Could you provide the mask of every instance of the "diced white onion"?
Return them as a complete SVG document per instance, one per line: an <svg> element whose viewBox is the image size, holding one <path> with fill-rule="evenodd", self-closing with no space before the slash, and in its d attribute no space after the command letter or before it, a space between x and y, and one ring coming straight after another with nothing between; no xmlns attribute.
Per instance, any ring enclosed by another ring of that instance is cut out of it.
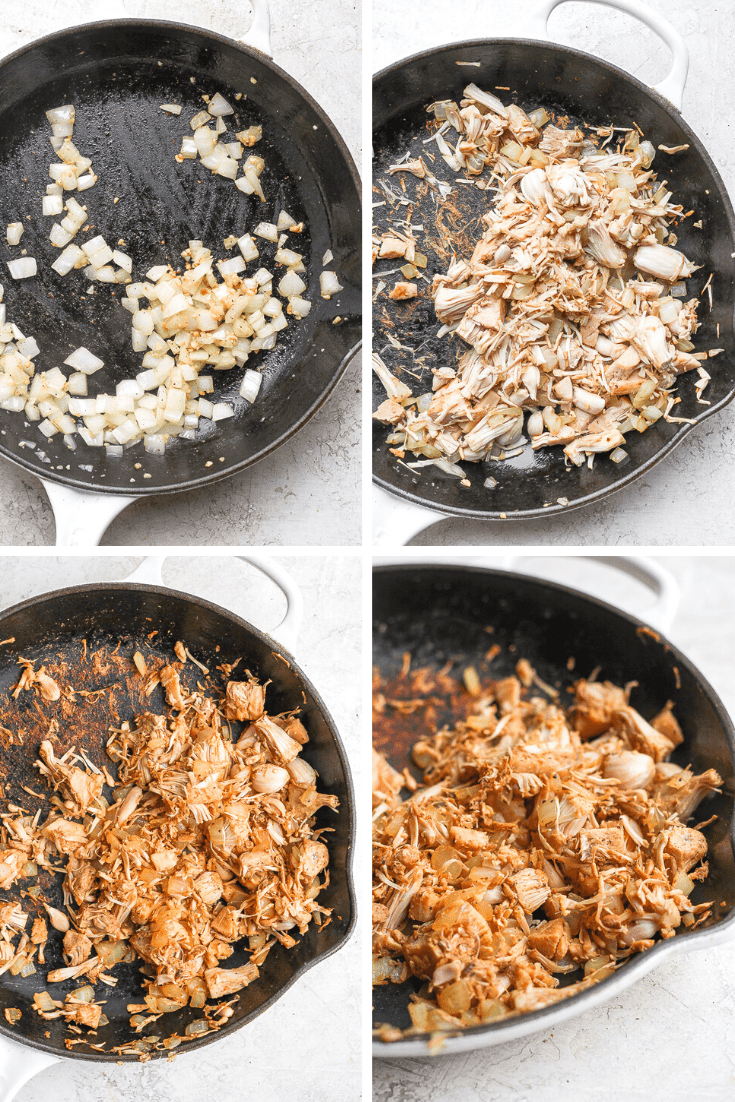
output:
<svg viewBox="0 0 735 1102"><path fill-rule="evenodd" d="M36 341L33 337L26 337L19 341L16 346L19 353L27 359L31 359L40 354L40 349Z"/></svg>
<svg viewBox="0 0 735 1102"><path fill-rule="evenodd" d="M281 210L278 216L277 223L277 227L278 231L287 230L298 224L285 210Z"/></svg>
<svg viewBox="0 0 735 1102"><path fill-rule="evenodd" d="M86 375L90 375L104 366L104 362L93 354L85 346L80 346L64 360L65 364L75 368Z"/></svg>
<svg viewBox="0 0 735 1102"><path fill-rule="evenodd" d="M296 273L288 270L279 283L278 288L279 292L283 297L288 298L299 295L306 289L306 285Z"/></svg>
<svg viewBox="0 0 735 1102"><path fill-rule="evenodd" d="M7 225L6 233L8 245L13 246L19 244L22 235L24 231L24 225L20 222L14 222Z"/></svg>
<svg viewBox="0 0 735 1102"><path fill-rule="evenodd" d="M180 115L182 111L182 107L180 105L172 104L160 104L160 109L168 113L176 116Z"/></svg>
<svg viewBox="0 0 735 1102"><path fill-rule="evenodd" d="M325 271L320 274L320 281L321 297L327 299L343 289L339 282L336 274L329 271Z"/></svg>
<svg viewBox="0 0 735 1102"><path fill-rule="evenodd" d="M125 272L130 273L132 272L133 262L131 257L118 250L114 250L112 256L114 263Z"/></svg>
<svg viewBox="0 0 735 1102"><path fill-rule="evenodd" d="M304 299L297 296L290 299L290 305L292 313L295 317L300 319L306 316L309 312L311 308L311 303Z"/></svg>
<svg viewBox="0 0 735 1102"><path fill-rule="evenodd" d="M237 274L245 268L245 260L241 257L234 257L227 260L219 262L217 267L223 277L227 274Z"/></svg>
<svg viewBox="0 0 735 1102"><path fill-rule="evenodd" d="M225 116L233 113L233 109L228 102L220 93L216 93L208 105L209 114L215 117Z"/></svg>
<svg viewBox="0 0 735 1102"><path fill-rule="evenodd" d="M187 135L182 138L182 143L180 153L181 157L185 159L195 159L198 154L198 149L193 137Z"/></svg>
<svg viewBox="0 0 735 1102"><path fill-rule="evenodd" d="M254 234L274 243L278 242L278 231L276 225L270 223L262 222L253 230Z"/></svg>
<svg viewBox="0 0 735 1102"><path fill-rule="evenodd" d="M250 369L246 369L239 392L243 398L252 403L254 402L258 394L262 381L262 377L260 373Z"/></svg>
<svg viewBox="0 0 735 1102"><path fill-rule="evenodd" d="M62 252L51 266L59 275L64 276L69 273L84 256L83 250L74 244L70 244Z"/></svg>
<svg viewBox="0 0 735 1102"><path fill-rule="evenodd" d="M234 416L234 411L230 406L225 403L218 403L213 406L212 415L212 420L217 421L229 418Z"/></svg>
<svg viewBox="0 0 735 1102"><path fill-rule="evenodd" d="M35 258L31 257L22 257L14 260L8 261L8 268L13 279L18 280L32 277L37 274L37 264Z"/></svg>
<svg viewBox="0 0 735 1102"><path fill-rule="evenodd" d="M51 243L55 246L61 248L67 245L71 240L73 235L66 230L58 223L53 224L49 237Z"/></svg>
<svg viewBox="0 0 735 1102"><path fill-rule="evenodd" d="M244 234L237 242L239 248L245 261L249 262L257 258L259 254L258 249L253 239L249 234Z"/></svg>
<svg viewBox="0 0 735 1102"><path fill-rule="evenodd" d="M52 126L57 123L74 125L75 119L75 109L73 105L63 105L63 106L49 110L45 112L47 119Z"/></svg>

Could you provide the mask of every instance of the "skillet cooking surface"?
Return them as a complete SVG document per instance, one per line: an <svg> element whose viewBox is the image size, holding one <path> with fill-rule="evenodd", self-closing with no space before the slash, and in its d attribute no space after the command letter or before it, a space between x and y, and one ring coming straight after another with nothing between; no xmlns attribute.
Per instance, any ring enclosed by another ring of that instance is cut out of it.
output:
<svg viewBox="0 0 735 1102"><path fill-rule="evenodd" d="M735 363L732 352L735 287L735 219L723 182L700 140L669 104L649 88L616 67L569 48L530 41L476 41L419 54L377 74L374 81L374 180L386 179L394 191L401 192L400 180L405 180L406 197L415 203L411 223L425 226L426 233L417 233L418 250L428 256L427 276L446 271L452 250L467 258L480 234L479 217L488 207L488 196L472 185L457 183L447 203L438 205L426 183L405 172L389 178L387 168L410 152L412 159L421 155L440 181L464 180L464 173L453 174L439 154L435 143L422 144L429 136L427 106L435 100L450 98L458 103L468 82L495 93L495 86L509 86L513 92L496 92L505 103L511 100L530 110L540 106L573 124L632 126L635 121L655 146L689 144L689 150L672 156L658 151L653 166L660 180L668 180L675 201L697 213L676 228L681 250L703 268L687 281L689 296L697 295L714 269L712 310L706 297L699 311L703 322L695 338L696 349L726 348L708 367L713 378L704 395L711 406L698 405L691 375L679 378L676 394L682 398L673 415L701 420L729 402L735 393ZM626 436L627 459L617 465L598 455L592 469L566 467L562 448L527 449L513 460L462 464L470 488L430 466L411 472L391 454L384 440L391 428L373 421L373 469L377 483L396 494L454 515L496 518L501 514L527 518L588 504L632 482L678 444L692 427L659 421L642 435L634 431ZM374 307L374 347L392 371L408 370L421 376L404 375L416 396L431 388L431 367L455 364L466 345L455 337L435 338L439 327L426 283L420 283L421 297L408 303L392 302L386 295L397 277L392 275ZM385 230L387 218L405 219L408 206L377 207L373 221ZM386 332L416 351L417 364L411 353L392 348L385 338ZM373 377L373 409L386 397L383 386ZM395 269L401 261L379 261L374 271ZM373 203L387 200L383 190L373 186ZM482 486L489 474L499 481L492 491ZM479 61L480 68L457 66L458 61ZM437 228L437 213L442 211L443 235ZM568 498L569 506L558 505L559 498ZM701 230L692 224L702 219Z"/></svg>
<svg viewBox="0 0 735 1102"><path fill-rule="evenodd" d="M264 681L273 680L267 691L268 710L277 713L299 706L310 737L305 756L319 773L321 789L339 796L339 812L320 809L316 823L332 830L326 837L330 852L331 883L320 896L334 911L331 923L320 929L313 923L291 951L277 946L267 956L258 980L242 991L226 1028L180 1046L179 1053L204 1044L251 1020L273 1003L310 965L339 948L349 936L353 920L351 875L352 793L348 769L337 731L311 683L274 651L274 642L243 621L208 602L148 586L122 584L115 587L92 585L52 593L12 608L0 618L0 638L16 637L14 643L3 645L0 667L0 726L23 733L23 745L13 744L0 732L0 796L27 809L48 811L48 788L32 765L51 721L58 721L57 753L73 745L84 749L97 766L106 765L114 777L116 769L104 750L109 728L146 710L167 713L160 687L148 698L141 697L131 655L139 648L150 665L157 658L173 659L173 644L180 639L211 672L210 684L218 687L223 681L217 666L243 656L240 664ZM106 1043L106 1052L98 1054L79 1044L70 1053L82 1059L138 1059L111 1052L112 1047L149 1036L169 1037L203 1014L189 1007L158 1019L136 1034L130 1024L126 1005L143 1001L137 963L116 966L113 973L120 980L115 988L96 986L96 997L107 1000L104 1011L110 1022L91 1040ZM22 1020L11 1030L0 1014L0 1032L61 1055L68 1055L63 1038L70 1036L63 1020L45 1021L32 1009L33 992L43 990L47 968L64 967L60 935L49 926L46 965L26 979L6 972L0 977L0 1011L13 1006L22 1010ZM106 689L96 701L79 697L73 710L65 699L47 705L33 692L23 692L16 703L8 694L19 678L18 655L44 663L50 675L78 689ZM34 916L36 908L19 894L39 882L52 905L62 905L61 878L22 878L11 891L0 891L1 902L15 898ZM53 998L60 999L86 981L82 978L48 986ZM192 688L204 675L188 662L181 679ZM249 954L237 947L227 966L237 967L249 960ZM35 801L20 785L45 796ZM152 1056L167 1054L153 1049Z"/></svg>
<svg viewBox="0 0 735 1102"><path fill-rule="evenodd" d="M649 720L671 699L686 739L670 758L682 765L690 762L697 773L713 766L724 779L723 791L701 808L703 818L716 814L719 818L707 828L710 874L705 884L697 884L692 897L696 902L716 901L711 925L735 912L735 866L732 835L733 825L735 730L720 700L689 661L677 649L655 637L632 617L593 598L552 583L524 576L473 567L415 565L379 567L373 573L373 664L390 684L387 696L395 689L406 651L412 655L411 669L426 667L435 672L451 662L450 676L460 680L466 665L475 665L481 680L511 675L519 658L526 658L545 682L561 690L563 707L566 688L579 677L587 677L599 665L600 677L621 685L633 680L641 682L632 692L631 703ZM376 742L398 770L410 763L410 746L426 732L419 713L377 724ZM405 1028L411 1025L407 1009L410 994L423 985L415 978L400 985L377 985L373 990L374 1021ZM558 1005L523 1017L544 1020ZM489 665L484 657L494 643L502 649ZM449 721L449 708L437 706L438 723ZM504 1029L501 1024L466 1031L478 1034ZM391 1044L380 1044L381 1055L391 1055ZM573 673L566 667L569 658L575 659ZM624 966L635 968L638 957ZM571 998L585 1000L585 992Z"/></svg>
<svg viewBox="0 0 735 1102"><path fill-rule="evenodd" d="M286 440L319 408L337 381L360 335L360 213L356 174L346 147L321 110L295 82L274 64L220 36L170 24L123 22L93 25L45 38L0 64L0 224L21 220L26 228L19 248L0 240L0 264L8 318L39 342L38 371L61 365L72 350L83 344L105 361L105 368L90 378L89 395L113 389L116 382L139 373L142 355L131 351L130 316L119 304L125 288L94 283L95 293L87 294L88 281L76 270L61 279L49 266L60 253L47 239L54 219L40 216L53 153L45 110L69 102L77 108L73 142L91 160L99 181L78 199L87 206L90 229L74 238L77 245L99 233L134 258L133 281L141 279L151 265L169 262L180 271L189 239L202 239L217 260L240 253L223 247L224 237L252 232L259 221L274 221L282 208L306 224L304 234L290 234L290 246L304 254L312 308L308 317L280 332L275 350L251 355L247 367L265 365L260 395L252 408L238 394L244 368L213 372L216 398L234 405L236 417L220 422L200 421L199 440L171 442L164 457L149 457L140 443L115 460L76 437L77 450L70 453L59 434L49 442L19 414L0 410L0 453L42 477L103 491L141 494L181 490L243 469ZM263 123L263 138L251 152L264 156L263 186L266 202L247 196L194 161L174 161L192 117L206 106L200 95L221 92L236 111L226 118L229 142L242 127ZM319 296L319 274L327 247L345 290L327 302ZM9 277L4 262L20 255L21 247L38 260L38 276L17 282ZM276 247L257 238L260 256L245 269L249 275L265 265L279 277L284 273L271 262ZM180 103L184 109L178 118L160 110L161 103ZM34 441L49 461L41 460L23 441Z"/></svg>

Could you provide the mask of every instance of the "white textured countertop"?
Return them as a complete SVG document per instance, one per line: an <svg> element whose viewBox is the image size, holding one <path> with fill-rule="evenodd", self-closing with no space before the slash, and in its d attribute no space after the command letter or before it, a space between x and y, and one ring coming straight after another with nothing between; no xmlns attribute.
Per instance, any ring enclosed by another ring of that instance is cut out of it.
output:
<svg viewBox="0 0 735 1102"><path fill-rule="evenodd" d="M735 542L735 513L731 507L730 474L735 456L735 416L732 405L701 424L671 455L632 485L597 505L537 520L503 522L443 520L413 539L412 545L638 545L664 546L680 544L727 545ZM726 0L647 0L648 5L669 19L685 39L691 57L682 113L709 151L730 192L735 196L735 151L731 116L724 107L735 94L735 69L730 61L735 37L735 2ZM419 17L416 3L374 0L372 65L374 72L408 55L449 42L484 37L523 36L526 30L524 15L536 7L535 0L457 0L450 8L441 0L421 0ZM629 16L594 4L566 3L550 17L551 39L598 56L653 84L663 79L669 71L669 50L651 31Z"/></svg>
<svg viewBox="0 0 735 1102"><path fill-rule="evenodd" d="M700 1102L729 1102L735 1095L735 944L673 957L614 1000L554 1028L507 1044L454 1057L374 1062L374 1102L629 1102L666 1102L687 1098ZM735 646L735 557L684 558L662 557L658 561L670 569L681 585L681 606L667 635L696 665L735 716L735 683L732 675ZM638 582L581 559L521 559L519 569L586 590L645 619L650 600Z"/></svg>
<svg viewBox="0 0 735 1102"><path fill-rule="evenodd" d="M170 545L174 546L263 544L348 545L360 541L361 507L357 491L361 471L359 422L361 374L359 354L351 363L332 395L296 437L249 470L195 492L160 496L131 505L111 525L102 541L105 546ZM360 162L361 42L360 5L358 0L270 0L274 60L313 95L341 133L359 167ZM54 544L54 520L46 495L37 478L0 458L0 545L14 546ZM0 25L0 57L47 33L98 18L118 16L106 0L30 0L16 5L4 0ZM178 20L234 37L244 34L249 25L248 4L233 0L123 0L128 16Z"/></svg>
<svg viewBox="0 0 735 1102"><path fill-rule="evenodd" d="M144 1098L165 1102L237 1102L245 1098L259 1102L356 1102L360 1094L360 947L358 934L341 950L309 971L269 1010L245 1028L201 1050L180 1055L172 1062L157 1059L147 1064L97 1065L67 1060L35 1076L17 1095L18 1102L139 1102ZM337 725L351 761L355 784L359 787L360 746L363 739L359 724L361 566L358 557L276 557L301 587L305 604L304 623L294 655L319 692ZM164 567L164 583L219 603L266 631L272 630L285 612L285 602L273 584L251 565L225 556L215 569L212 558L169 558ZM29 556L3 558L0 574L0 608L48 590L84 582L122 580L140 561L132 558L42 558Z"/></svg>

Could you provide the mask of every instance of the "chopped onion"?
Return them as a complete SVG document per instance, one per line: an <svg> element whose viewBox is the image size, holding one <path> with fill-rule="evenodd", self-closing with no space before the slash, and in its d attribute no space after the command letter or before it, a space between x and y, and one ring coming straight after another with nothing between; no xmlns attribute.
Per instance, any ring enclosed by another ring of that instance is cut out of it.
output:
<svg viewBox="0 0 735 1102"><path fill-rule="evenodd" d="M309 312L311 308L311 304L308 300L295 296L290 299L290 307L291 311L295 317L300 319L306 316Z"/></svg>
<svg viewBox="0 0 735 1102"><path fill-rule="evenodd" d="M277 226L271 223L261 222L255 227L254 234L274 243L277 243L278 239L278 231Z"/></svg>
<svg viewBox="0 0 735 1102"><path fill-rule="evenodd" d="M56 260L51 266L59 275L63 276L69 273L84 256L83 250L73 244L69 244L62 252Z"/></svg>
<svg viewBox="0 0 735 1102"><path fill-rule="evenodd" d="M73 125L75 121L75 109L73 105L64 105L58 108L52 109L45 112L47 119L52 126L55 124L69 124Z"/></svg>
<svg viewBox="0 0 735 1102"><path fill-rule="evenodd" d="M95 269L99 269L109 264L109 263L113 258L113 250L108 246L106 245L90 255L90 260L91 266Z"/></svg>
<svg viewBox="0 0 735 1102"><path fill-rule="evenodd" d="M333 295L337 293L344 288L340 285L336 273L325 271L320 274L320 279L321 297L328 300Z"/></svg>
<svg viewBox="0 0 735 1102"><path fill-rule="evenodd" d="M234 257L227 260L219 262L217 266L223 277L227 274L237 274L245 268L245 260L241 257Z"/></svg>
<svg viewBox="0 0 735 1102"><path fill-rule="evenodd" d="M14 222L7 225L6 233L8 245L13 246L19 244L24 228L22 222Z"/></svg>
<svg viewBox="0 0 735 1102"><path fill-rule="evenodd" d="M323 256L322 261L323 265L327 265L329 263L333 260L333 254L331 249L327 249Z"/></svg>
<svg viewBox="0 0 735 1102"><path fill-rule="evenodd" d="M85 346L80 346L64 360L65 364L74 368L86 375L92 374L104 366L104 362L93 354Z"/></svg>
<svg viewBox="0 0 735 1102"><path fill-rule="evenodd" d="M204 157L211 155L215 149L216 143L216 133L203 125L194 132L194 140L199 154Z"/></svg>
<svg viewBox="0 0 735 1102"><path fill-rule="evenodd" d="M164 455L166 444L165 437L158 434L152 434L144 436L144 447L146 452L151 455Z"/></svg>
<svg viewBox="0 0 735 1102"><path fill-rule="evenodd" d="M18 280L32 277L37 274L37 264L35 258L31 257L21 257L19 259L8 261L8 268L13 279Z"/></svg>
<svg viewBox="0 0 735 1102"><path fill-rule="evenodd" d="M180 155L183 159L195 159L199 153L193 137L187 136L183 136Z"/></svg>
<svg viewBox="0 0 735 1102"><path fill-rule="evenodd" d="M216 93L208 105L209 114L215 117L218 117L233 114L234 110L220 93Z"/></svg>
<svg viewBox="0 0 735 1102"><path fill-rule="evenodd" d="M212 413L212 420L217 421L229 418L234 416L234 411L230 406L225 403L218 403L213 406Z"/></svg>
<svg viewBox="0 0 735 1102"><path fill-rule="evenodd" d="M262 381L262 375L258 372L247 368L239 392L241 397L252 403L254 402L258 394Z"/></svg>
<svg viewBox="0 0 735 1102"><path fill-rule="evenodd" d="M235 185L240 190L246 194L253 194L256 190L245 175L235 180Z"/></svg>
<svg viewBox="0 0 735 1102"><path fill-rule="evenodd" d="M33 337L28 337L18 341L17 346L16 346L19 353L27 359L31 359L40 354L40 349L36 341Z"/></svg>
<svg viewBox="0 0 735 1102"><path fill-rule="evenodd" d="M306 285L296 273L292 271L288 271L281 280L278 286L279 293L285 298L289 298L300 295L306 289Z"/></svg>
<svg viewBox="0 0 735 1102"><path fill-rule="evenodd" d="M159 109L176 116L180 115L182 111L182 107L180 105L172 104L162 104Z"/></svg>
<svg viewBox="0 0 735 1102"><path fill-rule="evenodd" d="M68 244L71 240L73 235L66 230L58 223L53 224L49 237L51 243L55 246L61 248Z"/></svg>
<svg viewBox="0 0 735 1102"><path fill-rule="evenodd" d="M280 231L287 230L297 225L296 220L284 210L281 210L278 216L277 223L277 229Z"/></svg>
<svg viewBox="0 0 735 1102"><path fill-rule="evenodd" d="M237 240L237 244L242 254L243 258L246 262L256 259L259 255L258 249L252 237L248 234L245 234Z"/></svg>
<svg viewBox="0 0 735 1102"><path fill-rule="evenodd" d="M131 257L118 250L114 250L112 254L112 258L115 264L124 271L128 273L132 273L133 262Z"/></svg>

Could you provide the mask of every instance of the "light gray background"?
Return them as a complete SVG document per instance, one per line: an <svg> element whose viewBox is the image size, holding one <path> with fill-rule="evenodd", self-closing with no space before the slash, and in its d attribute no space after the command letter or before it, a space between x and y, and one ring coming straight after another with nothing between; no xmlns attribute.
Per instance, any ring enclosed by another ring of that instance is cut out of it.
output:
<svg viewBox="0 0 735 1102"><path fill-rule="evenodd" d="M103 545L251 545L266 544L345 545L359 543L361 530L359 421L361 381L360 356L354 358L332 395L296 437L250 470L198 491L161 496L131 505L112 523L102 541ZM361 6L359 0L270 0L274 60L312 94L342 134L358 166L360 162ZM43 488L33 476L5 460L0 460L0 544L7 546L54 544L54 519ZM0 57L46 33L113 14L105 0L2 0L0 7ZM241 0L124 0L128 16L178 20L234 37L243 35L250 25L249 4Z"/></svg>
<svg viewBox="0 0 735 1102"><path fill-rule="evenodd" d="M613 1102L669 1102L686 1098L702 1102L729 1102L735 1095L735 949L735 945L675 956L609 1003L555 1027L508 1044L455 1057L381 1061L374 1063L374 1102ZM681 585L681 604L668 637L683 650L719 694L731 715L735 715L735 686L731 672L735 650L735 557L662 557L657 560L671 570ZM639 583L587 558L522 558L516 568L588 591L645 619L652 598Z"/></svg>
<svg viewBox="0 0 735 1102"><path fill-rule="evenodd" d="M34 1077L17 1095L18 1102L132 1102L154 1099L158 1102L292 1102L354 1102L360 1095L361 956L359 938L355 935L343 949L308 972L272 1008L248 1026L202 1050L145 1064L97 1065L66 1060ZM358 790L361 735L359 723L361 627L361 563L356 556L279 557L275 560L289 571L303 591L306 616L294 656L322 696L344 740ZM234 558L168 558L163 571L164 583L223 605L264 631L272 631L285 612L285 600L272 582L252 566ZM86 582L122 580L141 560L115 557L74 558L0 557L0 608L55 588Z"/></svg>
<svg viewBox="0 0 735 1102"><path fill-rule="evenodd" d="M412 545L500 545L529 544L578 545L728 545L735 540L730 474L735 456L735 419L732 406L714 415L688 437L676 451L629 488L592 507L537 520L502 522L445 520L413 539ZM730 0L647 0L649 6L669 19L685 39L691 56L682 114L706 145L732 196L735 192L735 156L731 118L723 105L731 102L735 89L735 71L731 58L735 32L735 4ZM482 37L525 36L525 14L535 8L535 0L454 0L450 12L444 0L374 0L372 70L376 71L413 53L449 42ZM664 78L669 70L669 50L649 29L627 14L575 0L554 11L549 22L551 39L606 59L652 85Z"/></svg>

